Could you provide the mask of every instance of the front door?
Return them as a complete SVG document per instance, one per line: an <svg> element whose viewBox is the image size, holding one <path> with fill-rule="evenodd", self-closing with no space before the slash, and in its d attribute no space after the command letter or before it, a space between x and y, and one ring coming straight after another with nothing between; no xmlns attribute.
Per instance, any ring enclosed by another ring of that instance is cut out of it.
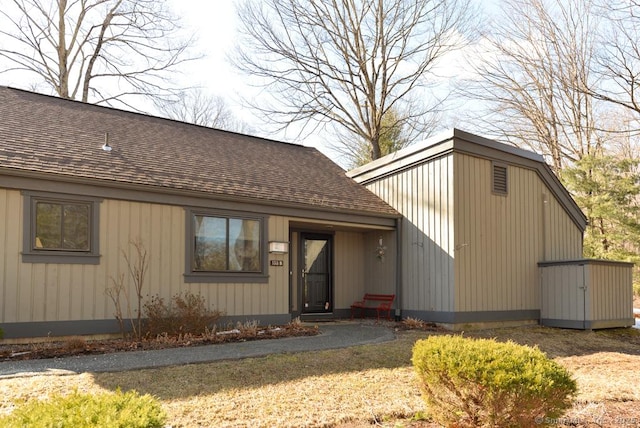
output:
<svg viewBox="0 0 640 428"><path fill-rule="evenodd" d="M332 235L303 233L301 235L301 258L303 266L301 273L301 281L302 313L328 313L333 311L332 290Z"/></svg>

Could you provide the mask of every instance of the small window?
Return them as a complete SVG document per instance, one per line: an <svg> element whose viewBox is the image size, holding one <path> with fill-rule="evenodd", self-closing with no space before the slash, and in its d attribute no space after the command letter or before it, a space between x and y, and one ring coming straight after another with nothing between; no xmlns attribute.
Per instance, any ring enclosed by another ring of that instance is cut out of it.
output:
<svg viewBox="0 0 640 428"><path fill-rule="evenodd" d="M493 193L504 195L508 194L508 169L506 164L492 163L492 187Z"/></svg>
<svg viewBox="0 0 640 428"><path fill-rule="evenodd" d="M89 238L91 203L85 203L39 200L35 200L35 239L32 246L32 250L71 251L85 252L90 251Z"/></svg>
<svg viewBox="0 0 640 428"><path fill-rule="evenodd" d="M203 213L188 211L187 220L187 238L188 242L187 255L187 266L186 281L191 282L218 282L222 281L235 282L241 282L267 279L264 273L265 259L265 252L264 222L262 218L244 217L240 215L223 215L215 213Z"/></svg>
<svg viewBox="0 0 640 428"><path fill-rule="evenodd" d="M23 244L23 261L34 263L78 263L97 264L99 260L98 232L99 200L94 199L76 198L71 199L68 195L25 193L25 224Z"/></svg>

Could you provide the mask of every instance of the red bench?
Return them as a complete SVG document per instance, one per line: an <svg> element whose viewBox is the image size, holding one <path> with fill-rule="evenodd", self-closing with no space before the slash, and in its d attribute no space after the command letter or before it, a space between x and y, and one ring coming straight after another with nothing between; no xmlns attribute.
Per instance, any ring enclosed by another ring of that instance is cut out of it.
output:
<svg viewBox="0 0 640 428"><path fill-rule="evenodd" d="M379 321L381 312L387 312L387 319L391 321L391 307L395 298L395 294L376 294L366 293L361 301L354 302L351 306L351 319L353 319L355 310L359 308L361 317L364 317L365 311L367 309L375 309L377 314L377 318Z"/></svg>

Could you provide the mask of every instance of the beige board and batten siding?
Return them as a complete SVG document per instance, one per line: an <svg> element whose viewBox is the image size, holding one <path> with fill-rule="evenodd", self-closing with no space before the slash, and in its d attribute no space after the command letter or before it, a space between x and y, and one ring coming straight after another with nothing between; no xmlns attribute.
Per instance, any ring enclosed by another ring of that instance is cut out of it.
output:
<svg viewBox="0 0 640 428"><path fill-rule="evenodd" d="M368 182L365 186L403 214L401 229L401 272L403 286L400 304L403 310L420 311L450 312L454 310L454 246L453 211L454 193L452 176L453 172L453 154L449 154L430 160Z"/></svg>
<svg viewBox="0 0 640 428"><path fill-rule="evenodd" d="M540 297L537 262L550 257L561 260L580 257L582 253L582 233L549 191L536 170L513 164L507 164L508 190L505 195L492 192L492 160L463 153L455 153L454 173L455 191L455 274L456 280L455 309L462 312L479 311L507 311L538 310L540 306Z"/></svg>
<svg viewBox="0 0 640 428"><path fill-rule="evenodd" d="M506 196L492 192L492 159L455 151L443 146L441 151L416 162L401 164L380 174L363 174L365 185L402 214L401 238L402 309L428 314L436 312L451 313L513 313L517 317L536 317L541 306L537 263L549 257L568 260L582 255L582 232L547 186L536 168L506 162L508 189Z"/></svg>
<svg viewBox="0 0 640 428"><path fill-rule="evenodd" d="M124 273L125 283L132 289L132 284L122 252L128 251L129 256L135 259L131 241L139 238L148 252L148 272L143 291L145 296L159 295L166 300L179 293L187 291L202 295L211 307L225 312L228 316L288 314L288 257L283 257L285 266L279 267L269 266L269 283L185 283L185 209L177 206L104 199L100 204L100 261L99 265L26 263L21 262L22 233L24 218L21 192L16 190L0 189L0 214L3 220L0 226L0 289L1 303L0 323L51 321L114 319L114 305L104 291L113 285L113 279ZM271 215L268 220L269 239L288 241L288 219ZM133 293L129 297L133 302Z"/></svg>
<svg viewBox="0 0 640 428"><path fill-rule="evenodd" d="M334 309L345 309L350 307L354 300L359 300L365 287L365 259L364 255L365 245L364 234L358 232L336 231L334 238Z"/></svg>
<svg viewBox="0 0 640 428"><path fill-rule="evenodd" d="M632 276L633 264L621 262L585 259L581 260L540 263L540 273L542 293L541 324L555 327L585 329L626 327L634 325L633 312L633 302Z"/></svg>

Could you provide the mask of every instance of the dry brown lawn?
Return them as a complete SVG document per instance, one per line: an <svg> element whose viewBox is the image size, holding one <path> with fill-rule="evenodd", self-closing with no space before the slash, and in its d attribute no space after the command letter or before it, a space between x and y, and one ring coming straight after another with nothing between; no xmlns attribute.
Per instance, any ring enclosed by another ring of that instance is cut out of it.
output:
<svg viewBox="0 0 640 428"><path fill-rule="evenodd" d="M410 360L413 342L428 335L442 333L412 330L397 332L397 340L387 343L318 352L277 355L233 361L116 373L65 375L47 375L0 380L0 413L6 413L22 401L45 398L54 392L114 390L118 388L152 394L160 400L169 417L168 422L171 427L335 427L349 428L373 425L392 427L421 427L434 426L420 417L428 414L420 395ZM489 337L537 346L573 373L579 385L579 393L574 408L556 425L575 426L640 426L640 330L630 329L592 332L530 327L466 332L466 336Z"/></svg>

